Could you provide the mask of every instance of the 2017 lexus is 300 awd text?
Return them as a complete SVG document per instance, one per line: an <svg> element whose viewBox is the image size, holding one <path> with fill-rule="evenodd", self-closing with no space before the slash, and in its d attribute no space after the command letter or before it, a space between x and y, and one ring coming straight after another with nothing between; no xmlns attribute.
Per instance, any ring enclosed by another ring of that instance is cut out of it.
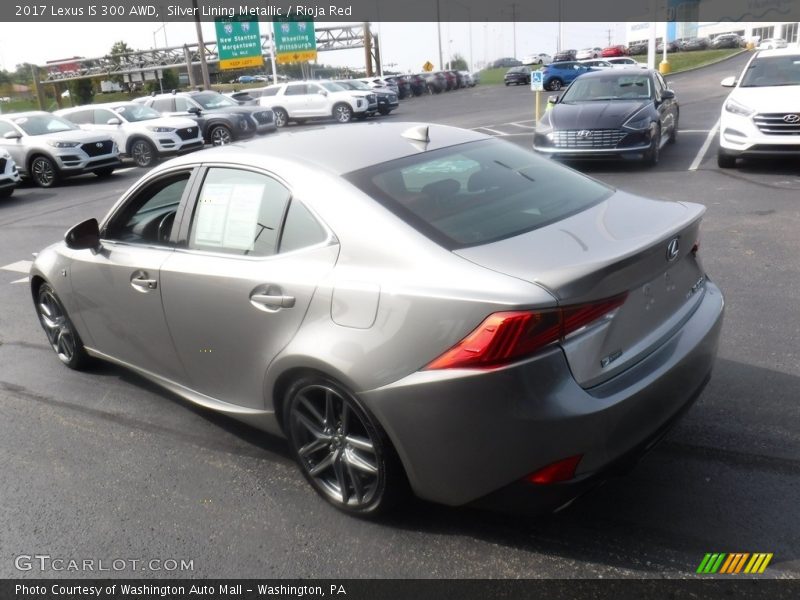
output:
<svg viewBox="0 0 800 600"><path fill-rule="evenodd" d="M722 323L723 297L702 268L698 251L702 205L651 200L618 191L517 146L475 132L437 125L374 123L353 125L343 137L336 128L321 128L202 151L158 165L125 193L100 223L93 219L74 226L63 240L40 252L31 269L31 290L38 317L58 358L69 367L82 368L91 358L107 360L137 372L183 398L285 437L307 480L328 502L351 513L377 514L394 505L408 490L425 499L450 505L476 503L556 509L652 445L699 394L710 376Z"/></svg>

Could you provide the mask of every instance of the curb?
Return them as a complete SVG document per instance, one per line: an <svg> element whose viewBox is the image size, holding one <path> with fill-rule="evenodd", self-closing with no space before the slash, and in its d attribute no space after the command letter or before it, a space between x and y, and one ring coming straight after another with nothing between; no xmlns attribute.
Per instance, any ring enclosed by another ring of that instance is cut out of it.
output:
<svg viewBox="0 0 800 600"><path fill-rule="evenodd" d="M667 79L673 76L691 72L724 62L728 60L732 59L745 53L750 51L746 49L742 49L738 52L730 55L713 61L708 63L665 75L664 74L664 78Z"/></svg>

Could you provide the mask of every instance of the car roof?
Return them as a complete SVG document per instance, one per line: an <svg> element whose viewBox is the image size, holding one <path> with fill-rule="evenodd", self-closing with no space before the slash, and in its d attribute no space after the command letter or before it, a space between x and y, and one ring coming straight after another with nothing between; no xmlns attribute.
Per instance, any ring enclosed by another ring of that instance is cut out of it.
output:
<svg viewBox="0 0 800 600"><path fill-rule="evenodd" d="M22 117L26 117L46 115L51 114L46 111L24 111L26 112L12 113L8 113L0 115L0 118L4 118L13 120L14 119Z"/></svg>
<svg viewBox="0 0 800 600"><path fill-rule="evenodd" d="M169 164L193 164L199 161L210 162L217 160L241 164L266 165L265 157L274 156L299 164L323 169L338 175L428 151L465 143L487 139L492 137L474 131L442 125L410 122L370 122L348 124L347 135L341 135L342 125L323 126L294 131L282 131L280 135L266 136L210 149L175 159ZM416 141L403 137L403 133L420 126L428 126L429 143Z"/></svg>
<svg viewBox="0 0 800 600"><path fill-rule="evenodd" d="M800 49L796 48L783 48L781 49L763 50L759 50L757 54L753 57L756 58L762 57L785 56L800 56Z"/></svg>
<svg viewBox="0 0 800 600"><path fill-rule="evenodd" d="M592 71L580 76L580 80L606 78L616 78L624 75L629 76L632 74L637 75L646 75L651 76L654 72L654 70L648 69L640 69L636 68L634 69L612 69Z"/></svg>

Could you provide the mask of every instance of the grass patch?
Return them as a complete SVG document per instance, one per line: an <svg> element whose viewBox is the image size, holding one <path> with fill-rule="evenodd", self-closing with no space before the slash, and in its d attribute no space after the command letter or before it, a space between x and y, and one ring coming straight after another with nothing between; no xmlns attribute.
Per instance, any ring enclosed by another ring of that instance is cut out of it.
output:
<svg viewBox="0 0 800 600"><path fill-rule="evenodd" d="M703 66L739 53L741 49L713 49L711 50L706 50L687 52L681 52L668 54L668 61L671 67L671 73L681 72L686 70ZM661 61L662 55L658 55L656 63L656 67Z"/></svg>
<svg viewBox="0 0 800 600"><path fill-rule="evenodd" d="M668 58L671 68L671 74L706 65L739 53L741 49L713 49L707 50L684 52L680 52L668 54ZM509 68L498 68L496 69L487 69L480 71L480 85L500 85L504 83L504 76ZM634 59L642 63L646 63L646 56L635 56ZM662 55L658 54L656 58L656 68L661 61Z"/></svg>

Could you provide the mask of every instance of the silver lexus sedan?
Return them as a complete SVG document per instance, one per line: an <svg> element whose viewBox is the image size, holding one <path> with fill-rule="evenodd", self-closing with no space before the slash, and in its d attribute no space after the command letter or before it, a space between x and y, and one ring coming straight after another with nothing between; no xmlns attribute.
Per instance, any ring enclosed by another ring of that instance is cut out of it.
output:
<svg viewBox="0 0 800 600"><path fill-rule="evenodd" d="M161 164L129 189L99 224L94 218L72 227L63 240L42 251L31 268L31 289L38 318L59 360L72 369L98 358L129 368L183 398L286 438L306 479L322 497L346 512L373 515L394 506L408 491L433 502L547 510L559 508L611 473L620 471L651 447L700 394L712 370L723 317L723 295L705 274L698 255L702 205L656 201L621 192L517 146L472 131L408 123L364 123L347 129L319 128L202 151Z"/></svg>

